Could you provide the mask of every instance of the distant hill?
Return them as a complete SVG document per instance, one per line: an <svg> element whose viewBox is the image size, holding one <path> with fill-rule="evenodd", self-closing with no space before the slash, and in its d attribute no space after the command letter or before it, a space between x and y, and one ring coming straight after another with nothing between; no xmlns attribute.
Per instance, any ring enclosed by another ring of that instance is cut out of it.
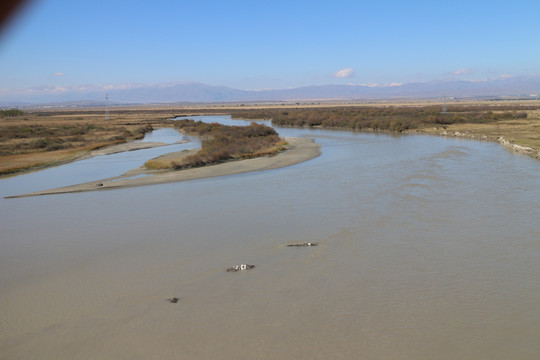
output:
<svg viewBox="0 0 540 360"><path fill-rule="evenodd" d="M253 91L240 90L222 86L214 86L197 83L182 83L151 85L132 85L119 88L100 86L93 86L57 88L43 88L0 93L0 107L17 106L28 104L57 104L61 102L66 106L96 106L105 104L105 93L108 93L111 104L184 103L201 103L267 101L343 100L407 99L412 98L469 97L525 96L540 95L540 76L538 77L519 77L482 81L436 81L399 84L363 85L335 85L309 86L290 89Z"/></svg>

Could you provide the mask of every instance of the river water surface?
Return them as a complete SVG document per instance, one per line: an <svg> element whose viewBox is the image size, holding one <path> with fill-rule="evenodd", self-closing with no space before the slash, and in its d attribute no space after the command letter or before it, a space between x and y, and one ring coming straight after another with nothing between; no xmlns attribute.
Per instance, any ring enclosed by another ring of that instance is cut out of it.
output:
<svg viewBox="0 0 540 360"><path fill-rule="evenodd" d="M142 164L144 158L179 149L166 147L100 157L24 175L0 180L1 237L0 246L0 359L488 359L534 359L540 351L540 162L507 151L497 144L427 136L395 136L338 131L277 128L281 136L309 136L322 145L322 156L306 162L281 169L128 189L11 199L2 197L115 176ZM230 273L224 269L242 263L257 265L253 270ZM286 244L316 241L320 246L299 249ZM204 117L205 121L217 120L234 124L228 117ZM181 298L175 305L165 300L174 296ZM194 143L170 146L195 147ZM152 141L161 141L157 131Z"/></svg>

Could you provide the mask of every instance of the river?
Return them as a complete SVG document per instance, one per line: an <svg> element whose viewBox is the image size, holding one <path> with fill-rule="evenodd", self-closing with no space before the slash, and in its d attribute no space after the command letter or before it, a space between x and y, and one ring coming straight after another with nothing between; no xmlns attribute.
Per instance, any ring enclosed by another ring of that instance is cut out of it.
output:
<svg viewBox="0 0 540 360"><path fill-rule="evenodd" d="M306 136L322 144L322 155L309 161L281 169L127 189L9 199L2 197L118 175L140 165L143 157L176 150L165 147L105 156L0 180L1 235L0 250L0 359L415 359L533 359L540 354L540 162L508 151L494 143L418 135L398 136L341 131L276 128L281 136ZM255 269L236 272L224 271L232 265L255 264ZM203 117L204 121L238 122L226 117ZM286 247L300 242L317 242L315 247ZM178 304L166 301L176 295ZM138 157L128 164L125 157ZM161 141L156 131L153 141Z"/></svg>

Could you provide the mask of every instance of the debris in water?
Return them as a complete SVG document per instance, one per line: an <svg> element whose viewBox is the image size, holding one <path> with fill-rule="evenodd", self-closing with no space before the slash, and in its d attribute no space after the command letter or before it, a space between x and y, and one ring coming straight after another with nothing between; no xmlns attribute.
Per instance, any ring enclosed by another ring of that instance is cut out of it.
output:
<svg viewBox="0 0 540 360"><path fill-rule="evenodd" d="M242 264L240 265L236 265L232 267L227 268L227 271L230 272L235 272L241 270L247 270L251 269L255 267L255 265L246 264Z"/></svg>
<svg viewBox="0 0 540 360"><path fill-rule="evenodd" d="M178 303L179 299L178 297L173 297L166 300L169 301L171 303Z"/></svg>
<svg viewBox="0 0 540 360"><path fill-rule="evenodd" d="M287 247L303 247L316 246L320 245L318 243L306 242L304 243L292 244L288 244Z"/></svg>

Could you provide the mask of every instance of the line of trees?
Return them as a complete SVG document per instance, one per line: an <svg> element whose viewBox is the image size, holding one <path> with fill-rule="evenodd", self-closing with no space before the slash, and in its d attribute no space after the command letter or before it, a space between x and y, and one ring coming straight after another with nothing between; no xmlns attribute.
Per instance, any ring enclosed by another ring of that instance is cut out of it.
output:
<svg viewBox="0 0 540 360"><path fill-rule="evenodd" d="M410 129L414 129L428 125L445 125L457 123L485 123L509 119L522 119L528 116L523 107L501 110L495 107L483 106L457 106L453 108L449 108L447 113L442 113L440 107L436 106L407 107L402 106L374 107L350 107L312 108L236 110L232 112L233 118L271 119L273 125L280 126L309 127L342 128L357 130L363 130L367 129L399 132Z"/></svg>
<svg viewBox="0 0 540 360"><path fill-rule="evenodd" d="M7 110L0 110L0 117L13 117L20 116L24 115L24 112L22 110L16 109L9 109Z"/></svg>

